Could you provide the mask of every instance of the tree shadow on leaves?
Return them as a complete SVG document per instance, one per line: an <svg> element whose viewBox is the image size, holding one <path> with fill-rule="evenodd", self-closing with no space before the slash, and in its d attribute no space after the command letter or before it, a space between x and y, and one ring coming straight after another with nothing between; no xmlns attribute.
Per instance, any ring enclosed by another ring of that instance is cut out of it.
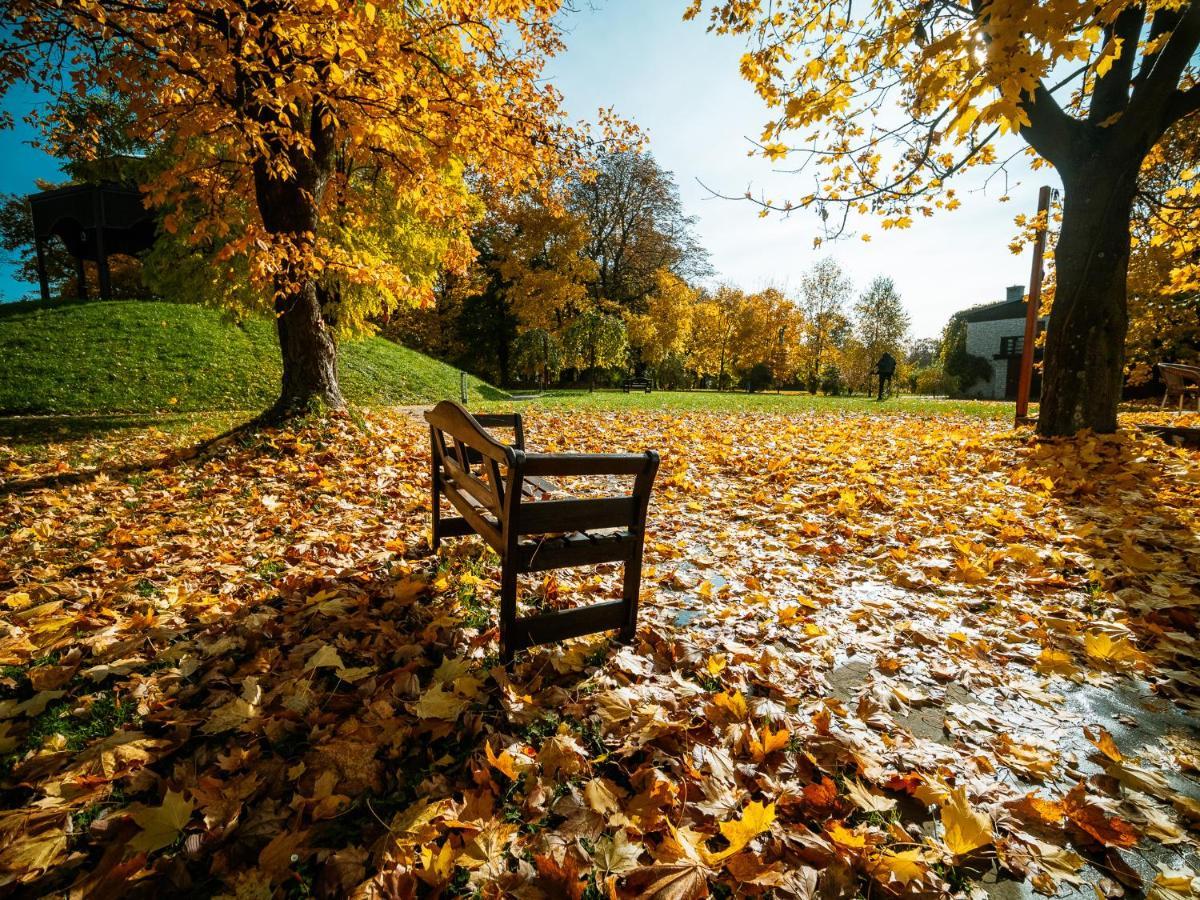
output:
<svg viewBox="0 0 1200 900"><path fill-rule="evenodd" d="M87 484L101 477L121 477L170 468L181 463L200 459L239 438L247 436L273 422L264 413L231 427L212 437L144 459L108 462L94 467L52 473L0 482L0 497L20 495L35 491ZM18 418L0 419L0 439L9 439L15 444L33 444L98 436L126 429L161 426L162 417L148 416L81 416L75 417L36 419Z"/></svg>

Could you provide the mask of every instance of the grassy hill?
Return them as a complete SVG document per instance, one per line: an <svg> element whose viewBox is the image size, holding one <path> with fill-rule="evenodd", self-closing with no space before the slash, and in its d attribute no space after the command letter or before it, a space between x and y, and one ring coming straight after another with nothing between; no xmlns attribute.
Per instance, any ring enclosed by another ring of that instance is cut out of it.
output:
<svg viewBox="0 0 1200 900"><path fill-rule="evenodd" d="M252 410L266 407L276 398L281 371L273 323L258 317L237 326L214 310L193 305L135 301L111 301L54 305L0 304L0 413L91 413L218 410L227 409ZM369 338L341 344L339 362L342 389L350 402L367 405L417 404L459 395L459 370L381 338ZM471 378L472 399L497 399L501 393Z"/></svg>

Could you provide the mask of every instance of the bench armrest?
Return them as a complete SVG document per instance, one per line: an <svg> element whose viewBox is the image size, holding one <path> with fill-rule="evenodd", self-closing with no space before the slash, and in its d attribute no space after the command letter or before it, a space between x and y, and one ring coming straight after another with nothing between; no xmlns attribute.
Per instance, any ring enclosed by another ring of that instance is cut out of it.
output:
<svg viewBox="0 0 1200 900"><path fill-rule="evenodd" d="M582 476L587 475L638 475L658 465L658 454L653 451L638 454L628 453L601 454L597 453L525 453L521 469L522 475Z"/></svg>

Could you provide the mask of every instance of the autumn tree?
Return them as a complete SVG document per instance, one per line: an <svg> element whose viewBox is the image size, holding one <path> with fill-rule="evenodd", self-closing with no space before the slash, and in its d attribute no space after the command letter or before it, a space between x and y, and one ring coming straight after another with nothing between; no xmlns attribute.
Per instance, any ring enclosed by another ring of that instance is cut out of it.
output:
<svg viewBox="0 0 1200 900"><path fill-rule="evenodd" d="M850 298L852 287L849 279L835 260L827 257L818 261L804 275L801 282L800 300L805 322L804 351L807 383L810 392L815 393L835 331L844 325L843 308Z"/></svg>
<svg viewBox="0 0 1200 900"><path fill-rule="evenodd" d="M515 369L527 380L534 381L541 387L545 387L558 375L562 368L562 349L558 336L543 328L534 328L520 333L514 343L512 354Z"/></svg>
<svg viewBox="0 0 1200 900"><path fill-rule="evenodd" d="M729 285L721 285L715 290L705 295L697 305L694 315L690 354L693 367L699 376L716 376L718 391L725 388L732 358L734 336L738 326L740 310L745 300L743 292Z"/></svg>
<svg viewBox="0 0 1200 900"><path fill-rule="evenodd" d="M670 356L684 353L691 333L696 305L699 298L698 291L682 279L667 270L660 270L655 273L653 290L644 299L645 312L639 313L628 313L626 319L629 345L638 355L641 362L651 366L657 366Z"/></svg>
<svg viewBox="0 0 1200 900"><path fill-rule="evenodd" d="M852 365L852 384L859 385L866 384L869 372L886 351L899 361L904 358L903 348L907 338L911 322L892 280L884 276L877 276L854 304L854 330L857 344Z"/></svg>
<svg viewBox="0 0 1200 900"><path fill-rule="evenodd" d="M386 194L403 201L414 214L465 241L465 227L477 212L461 181L466 167L488 175L506 191L524 191L578 136L560 120L557 93L542 81L543 62L561 46L555 20L559 0L526 0L485 4L456 0L427 4L401 2L333 4L320 0L265 0L249 5L233 0L182 0L168 4L97 0L12 0L4 5L6 26L0 38L0 90L20 79L56 94L65 72L81 92L106 91L125 97L133 113L130 138L163 140L165 166L144 187L163 216L163 228L194 246L216 243L214 278L243 273L259 289L244 296L265 298L275 314L284 370L277 414L303 408L316 399L340 407L333 312L349 322L362 317L330 293L330 284L378 282L390 286L382 293L358 292L382 310L412 294L392 289L407 282L403 261L389 259L389 242L357 247L334 238L338 216L364 216L370 209L357 205L365 173L387 184ZM42 117L54 132L54 112Z"/></svg>
<svg viewBox="0 0 1200 900"><path fill-rule="evenodd" d="M470 268L474 278L475 290L464 297L460 329L469 344L485 352L501 384L510 382L514 341L526 331L541 330L558 338L575 315L592 305L587 286L595 277L596 266L583 252L588 233L580 217L565 207L554 190L531 192L509 198L487 185L479 189L486 211L471 233L476 258ZM467 367L480 372L481 354L465 360Z"/></svg>
<svg viewBox="0 0 1200 900"><path fill-rule="evenodd" d="M595 376L598 369L614 367L623 364L627 345L624 323L619 315L594 307L576 316L563 332L563 347L569 364L588 371L589 392L595 388Z"/></svg>
<svg viewBox="0 0 1200 900"><path fill-rule="evenodd" d="M1130 220L1142 164L1174 124L1200 113L1195 51L1200 43L1200 0L1125 0L1096 4L1062 0L1034 4L1021 0L884 0L864 6L845 0L721 0L712 5L712 28L751 40L740 69L776 115L764 130L759 149L771 159L797 154L816 177L812 191L788 204L760 198L767 208L817 207L837 231L850 211L882 214L884 227L907 227L915 216L959 205L950 178L972 167L1003 165L998 137L1018 132L1038 158L1057 169L1065 188L1062 227L1056 250L1057 288L1050 316L1038 429L1042 435L1068 435L1084 427L1113 432L1122 384L1124 343L1129 317L1126 277L1130 252ZM706 0L692 0L687 16L698 15Z"/></svg>
<svg viewBox="0 0 1200 900"><path fill-rule="evenodd" d="M1134 241L1129 273L1129 329L1126 340L1126 370L1131 383L1142 383L1152 376L1154 364L1161 361L1192 361L1200 357L1200 116L1193 116L1177 124L1147 157L1139 183L1132 224Z"/></svg>
<svg viewBox="0 0 1200 900"><path fill-rule="evenodd" d="M575 178L570 189L570 208L585 221L588 237L585 253L598 268L590 289L593 297L621 304L635 312L643 312L642 303L657 286L658 273L664 271L689 282L709 273L707 254L694 234L695 218L685 213L672 173L661 168L650 154L636 150L620 152L599 154L592 165L592 170Z"/></svg>

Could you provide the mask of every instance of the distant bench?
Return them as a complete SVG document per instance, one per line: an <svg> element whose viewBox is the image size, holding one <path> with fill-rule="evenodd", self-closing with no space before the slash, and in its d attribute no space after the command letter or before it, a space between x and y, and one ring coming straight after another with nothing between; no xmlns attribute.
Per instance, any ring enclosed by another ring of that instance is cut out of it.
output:
<svg viewBox="0 0 1200 900"><path fill-rule="evenodd" d="M527 647L616 628L621 640L631 640L635 634L647 509L659 462L658 453L537 453L524 451L524 432L520 414L473 415L456 402L443 401L424 414L431 428L432 462L432 546L436 551L442 538L477 533L501 556L500 643L502 661L508 664L516 651ZM518 618L516 604L518 574L606 562L624 562L622 599L566 610ZM545 499L559 489L544 476L626 475L632 478L631 494L583 499ZM485 428L509 428L515 433L512 446L498 441ZM443 494L459 516L442 518L439 507Z"/></svg>
<svg viewBox="0 0 1200 900"><path fill-rule="evenodd" d="M652 390L652 384L649 379L643 378L628 378L623 383L623 392L628 393L632 390L644 390L645 393L650 393Z"/></svg>

